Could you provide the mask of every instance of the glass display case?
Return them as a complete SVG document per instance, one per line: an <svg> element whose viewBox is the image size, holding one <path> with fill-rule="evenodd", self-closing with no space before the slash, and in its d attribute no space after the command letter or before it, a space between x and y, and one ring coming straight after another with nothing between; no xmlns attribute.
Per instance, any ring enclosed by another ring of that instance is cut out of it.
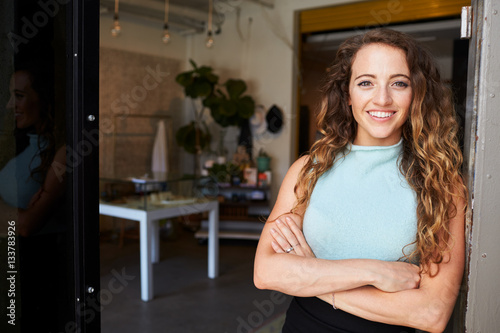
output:
<svg viewBox="0 0 500 333"><path fill-rule="evenodd" d="M168 207L181 206L196 203L201 203L209 200L204 189L206 182L203 178L197 178L190 176L186 176L170 174L168 176L155 179L145 175L141 177L128 177L124 178L104 177L100 177L100 202L107 204L148 211Z"/></svg>

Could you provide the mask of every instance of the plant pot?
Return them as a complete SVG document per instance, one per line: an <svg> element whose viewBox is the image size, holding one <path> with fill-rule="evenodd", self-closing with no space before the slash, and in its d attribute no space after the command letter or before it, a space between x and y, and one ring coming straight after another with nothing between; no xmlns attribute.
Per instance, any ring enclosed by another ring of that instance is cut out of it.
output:
<svg viewBox="0 0 500 333"><path fill-rule="evenodd" d="M270 157L258 157L256 158L257 162L257 168L259 172L262 172L270 170Z"/></svg>

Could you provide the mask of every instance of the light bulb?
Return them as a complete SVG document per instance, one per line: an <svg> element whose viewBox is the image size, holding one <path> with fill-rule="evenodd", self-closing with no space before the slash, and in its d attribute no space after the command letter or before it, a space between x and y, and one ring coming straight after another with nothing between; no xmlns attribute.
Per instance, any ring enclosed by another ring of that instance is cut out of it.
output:
<svg viewBox="0 0 500 333"><path fill-rule="evenodd" d="M112 37L118 37L120 35L121 29L120 25L118 20L116 20L115 19L113 28L111 29L111 33Z"/></svg>
<svg viewBox="0 0 500 333"><path fill-rule="evenodd" d="M206 47L208 48L212 48L214 44L214 40L212 36L212 32L210 31L209 31L207 36L206 43Z"/></svg>
<svg viewBox="0 0 500 333"><path fill-rule="evenodd" d="M170 41L171 37L168 31L169 30L165 30L162 38L163 43L168 44Z"/></svg>
<svg viewBox="0 0 500 333"><path fill-rule="evenodd" d="M168 44L170 42L171 38L169 31L169 28L168 23L165 23L164 26L164 30L162 38L162 40L164 44Z"/></svg>

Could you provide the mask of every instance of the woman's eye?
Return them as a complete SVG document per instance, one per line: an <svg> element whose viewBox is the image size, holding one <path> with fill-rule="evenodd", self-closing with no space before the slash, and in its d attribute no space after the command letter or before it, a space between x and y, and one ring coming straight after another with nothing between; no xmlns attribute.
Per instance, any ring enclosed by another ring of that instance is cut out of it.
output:
<svg viewBox="0 0 500 333"><path fill-rule="evenodd" d="M397 81L399 82L395 82L394 85L398 87L405 88L409 86L409 84L405 82L401 81Z"/></svg>
<svg viewBox="0 0 500 333"><path fill-rule="evenodd" d="M371 82L369 81L363 81L359 83L358 82L358 86L367 87L365 86L370 86L371 84Z"/></svg>

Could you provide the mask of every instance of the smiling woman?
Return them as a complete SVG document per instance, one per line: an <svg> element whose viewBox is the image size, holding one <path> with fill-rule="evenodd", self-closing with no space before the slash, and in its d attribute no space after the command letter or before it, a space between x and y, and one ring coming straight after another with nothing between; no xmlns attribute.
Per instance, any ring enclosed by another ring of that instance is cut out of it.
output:
<svg viewBox="0 0 500 333"><path fill-rule="evenodd" d="M16 127L21 129L30 127L35 125L39 127L40 121L40 99L38 93L33 89L30 74L26 71L17 71L11 79L10 88L11 97L6 107L15 111Z"/></svg>
<svg viewBox="0 0 500 333"><path fill-rule="evenodd" d="M349 103L352 108L353 115L358 125L357 133L353 144L368 146L382 146L395 144L401 139L402 128L408 117L408 113L412 98L412 93L410 75L404 52L399 49L383 44L371 44L359 50L354 60L349 88Z"/></svg>
<svg viewBox="0 0 500 333"><path fill-rule="evenodd" d="M290 305L282 332L360 332L413 332L417 329L433 332L443 332L454 306L464 269L464 222L466 190L460 172L462 158L457 139L457 125L449 91L442 81L432 58L411 36L388 29L375 29L364 34L350 38L341 45L325 84L323 102L317 118L318 128L323 136L312 146L309 156L302 157L291 166L282 184L277 201L263 230L256 254L254 280L257 288L277 290L295 296Z"/></svg>

